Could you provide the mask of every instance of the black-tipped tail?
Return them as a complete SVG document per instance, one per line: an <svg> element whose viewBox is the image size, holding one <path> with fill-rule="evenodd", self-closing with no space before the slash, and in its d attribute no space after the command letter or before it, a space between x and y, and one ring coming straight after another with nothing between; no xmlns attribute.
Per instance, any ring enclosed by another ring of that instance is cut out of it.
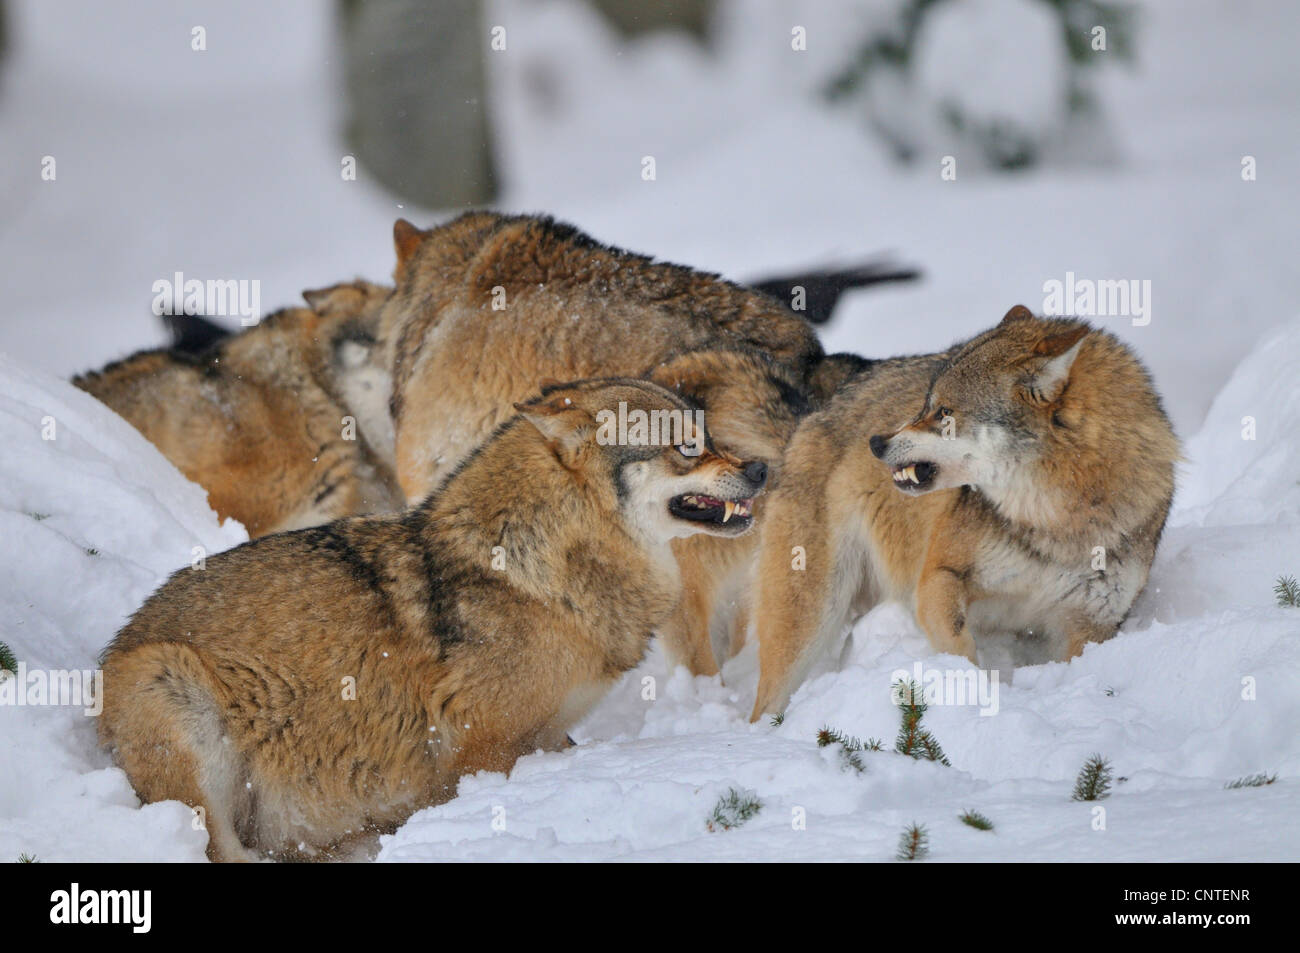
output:
<svg viewBox="0 0 1300 953"><path fill-rule="evenodd" d="M796 288L803 288L803 309L799 312L810 322L818 325L828 321L842 295L848 291L885 283L913 281L921 276L918 269L883 261L873 261L849 268L811 272L750 282L750 286L771 295L789 307L795 302Z"/></svg>
<svg viewBox="0 0 1300 953"><path fill-rule="evenodd" d="M193 355L200 355L218 342L232 336L234 332L202 316L182 314L163 314L161 318L172 339L171 349L184 354Z"/></svg>

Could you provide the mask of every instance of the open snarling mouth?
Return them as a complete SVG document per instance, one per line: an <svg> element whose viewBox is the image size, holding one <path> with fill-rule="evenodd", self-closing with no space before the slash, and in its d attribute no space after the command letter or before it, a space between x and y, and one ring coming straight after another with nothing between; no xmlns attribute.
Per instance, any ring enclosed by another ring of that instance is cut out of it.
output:
<svg viewBox="0 0 1300 953"><path fill-rule="evenodd" d="M899 467L891 468L893 480L897 488L906 492L918 492L926 490L932 487L939 470L938 466L929 462L922 461Z"/></svg>
<svg viewBox="0 0 1300 953"><path fill-rule="evenodd" d="M684 494L671 498L668 503L669 511L676 517L690 521L715 524L720 526L726 524L729 529L743 529L752 522L753 499L724 500L701 494Z"/></svg>

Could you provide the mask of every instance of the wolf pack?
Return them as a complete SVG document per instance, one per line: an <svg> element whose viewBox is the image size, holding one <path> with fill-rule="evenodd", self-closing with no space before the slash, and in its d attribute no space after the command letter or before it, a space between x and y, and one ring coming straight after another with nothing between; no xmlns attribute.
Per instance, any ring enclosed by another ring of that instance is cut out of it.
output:
<svg viewBox="0 0 1300 953"><path fill-rule="evenodd" d="M1024 307L972 319L974 336L930 354L894 358L825 353L809 318L766 290L605 245L551 218L474 211L428 231L398 220L392 286L353 280L322 290L238 333L208 333L169 349L141 352L73 381L139 429L183 474L206 489L212 509L245 525L251 541L172 574L106 647L100 738L145 802L179 799L203 817L214 861L336 859L454 794L461 776L483 770L508 772L521 755L571 746L570 731L647 652L653 637L691 674L709 675L755 640L760 674L751 718L782 712L811 669L861 615L885 600L907 605L934 651L981 662L995 644L1012 644L1034 659L1066 661L1115 634L1145 585L1172 499L1179 445L1148 372L1129 348L1108 331L1073 318L1036 316Z"/></svg>

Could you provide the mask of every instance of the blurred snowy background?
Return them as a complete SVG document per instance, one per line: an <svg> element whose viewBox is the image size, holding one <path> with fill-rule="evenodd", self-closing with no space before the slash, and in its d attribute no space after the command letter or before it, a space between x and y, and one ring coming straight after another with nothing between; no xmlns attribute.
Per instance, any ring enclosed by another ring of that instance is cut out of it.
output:
<svg viewBox="0 0 1300 953"><path fill-rule="evenodd" d="M1290 0L1164 0L1099 4L1073 0L726 0L683 4L524 0L472 3L136 0L118 4L1 0L5 40L0 72L0 634L28 665L87 667L120 624L199 539L213 551L244 538L239 525L218 526L203 497L122 420L57 379L166 339L151 309L153 281L173 276L260 280L263 310L296 302L301 290L356 276L387 280L394 217L432 224L490 193L499 209L551 212L612 243L743 279L886 252L924 269L924 280L850 296L824 331L827 348L877 355L934 350L992 324L1017 301L1041 310L1046 282L1078 277L1151 281L1150 324L1099 317L1151 366L1190 458L1151 583L1122 634L1072 663L1023 668L1003 690L999 717L947 706L926 716L954 764L951 769L883 753L858 777L812 743L824 723L861 736L892 737L891 672L914 662L962 668L962 659L934 659L910 617L896 605L877 608L792 700L782 727L746 723L756 675L752 645L715 680L671 673L657 648L577 730L578 749L522 759L512 774L465 778L457 800L422 812L384 843L381 858L889 858L903 823L928 823L937 859L1297 859L1295 808L1300 752L1300 611L1273 604L1277 575L1300 575L1300 271L1293 262L1300 208L1300 5ZM77 710L0 708L0 862L27 850L44 859L201 859L204 841L179 803L140 807ZM1067 799L1078 765L1099 749L1127 779L1109 801L1110 835L1098 835L1088 806ZM703 820L729 786L755 790L766 807L744 830L711 836ZM440 43L451 62L425 67L431 10L465 10ZM995 818L995 835L962 827L955 814L974 806ZM1223 790L1227 780L1263 771L1279 779L1260 789ZM59 441L41 441L37 421L50 413L62 422ZM1093 13L1109 22L1107 50L1092 49ZM791 836L791 808L807 809L808 829ZM489 823L499 805L510 810L509 834ZM661 684L654 704L640 695L645 676ZM1258 439L1241 439L1245 415L1258 419ZM341 175L347 155L359 157L355 181Z"/></svg>
<svg viewBox="0 0 1300 953"><path fill-rule="evenodd" d="M863 293L847 303L826 335L828 347L876 355L934 349L992 323L1014 302L1042 307L1044 281L1076 276L1152 281L1152 323L1108 322L1151 363L1182 434L1192 432L1230 370L1266 329L1291 315L1300 287L1291 252L1299 216L1300 6L1288 0L1172 0L1115 5L1131 11L1086 68L1072 67L1055 0L961 0L933 5L916 30L905 69L854 70L872 39L894 36L911 0L715 0L702 33L657 28L629 34L584 0L499 0L435 5L474 12L498 208L552 213L614 243L740 278L888 250L925 269L924 282ZM358 131L418 121L402 106L375 120L385 82L400 96L422 81L388 62L420 65L410 52L348 50L344 25L379 3L136 0L119 4L2 0L8 40L0 71L0 259L4 280L0 351L63 376L165 339L150 309L153 281L172 276L260 279L265 311L296 301L300 290L359 275L386 280L393 264L389 228L399 214L428 225L447 216L377 182L362 150L356 181L342 178L343 156L357 154ZM956 138L941 120L955 103L970 124L1013 123L1042 139L1036 163L1010 172L989 168L982 140ZM458 144L467 119L444 112L448 128L402 132L423 143L443 138L451 155L477 157ZM1077 83L1095 104L1094 115L1063 125L1060 95ZM411 167L443 162L428 149L404 156ZM1257 180L1242 180L1243 156L1257 158ZM941 178L943 155L956 157L956 180ZM43 157L57 160L57 180L42 181ZM642 179L642 157L654 156L656 179ZM1091 44L1091 26L1079 23L1069 34ZM206 50L192 50L194 27L204 28ZM666 3L641 3L648 24ZM393 0L393 17L423 5ZM897 160L900 141L914 150L910 164ZM367 59L380 78L365 83Z"/></svg>

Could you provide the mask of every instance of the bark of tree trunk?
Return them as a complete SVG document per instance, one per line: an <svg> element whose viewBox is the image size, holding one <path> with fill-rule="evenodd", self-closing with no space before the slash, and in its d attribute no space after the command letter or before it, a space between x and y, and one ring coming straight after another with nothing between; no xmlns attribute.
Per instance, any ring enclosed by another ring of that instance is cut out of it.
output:
<svg viewBox="0 0 1300 953"><path fill-rule="evenodd" d="M405 202L433 208L451 208L488 203L497 193L486 92L484 59L490 39L481 18L481 4L475 0L343 0L341 10L348 116L347 139L361 166Z"/></svg>

